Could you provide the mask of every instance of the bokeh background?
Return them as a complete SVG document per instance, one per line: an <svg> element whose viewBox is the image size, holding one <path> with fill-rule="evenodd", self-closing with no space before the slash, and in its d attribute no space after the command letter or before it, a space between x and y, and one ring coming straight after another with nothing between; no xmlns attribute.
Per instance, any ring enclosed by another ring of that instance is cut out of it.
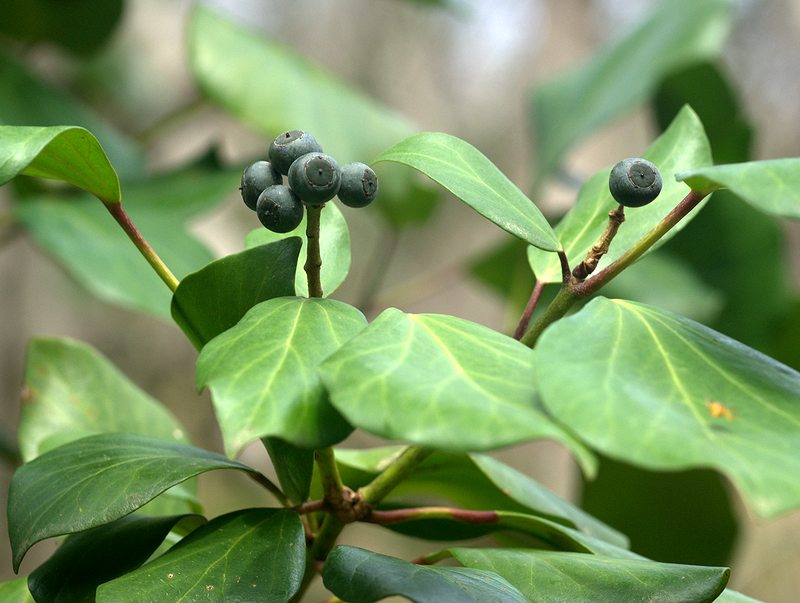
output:
<svg viewBox="0 0 800 603"><path fill-rule="evenodd" d="M340 79L408 117L421 130L445 131L470 141L524 190L533 190L535 152L531 133L530 98L537 85L593 56L597 49L620 35L656 3L646 0L458 0L448 2L397 0L216 0L210 4L335 74ZM129 0L105 42L83 54L49 41L21 40L0 31L0 49L55 87L65 91L146 148L147 167L157 172L181 165L216 147L225 163L240 166L263 155L269 139L228 116L203 97L188 67L184 28L194 3L188 0ZM173 324L111 306L86 293L25 235L8 222L9 194L0 190L0 419L3 439L12 441L18 418L26 342L33 335L69 336L93 344L145 390L166 404L184 422L195 445L222 450L207 394L196 394L194 382L195 351ZM389 304L411 312L451 313L510 333L532 282L531 274L514 272L509 296L475 276L473 267L509 241L507 236L461 204L445 197L428 220L397 232L389 229L378 211L348 212L354 260L349 278L334 297L362 306L371 317ZM759 159L800 155L800 2L796 0L745 0L738 3L731 33L718 61L754 130L752 156ZM796 602L800 588L800 514L796 512L768 522L754 518L727 484L719 480L732 502L733 515L707 507L717 498L700 492L688 499L707 525L715 514L723 519L701 538L718 539L730 553L731 587L768 602ZM707 278L697 289L705 295L692 302L706 311L708 322L800 369L800 228L797 223L771 222L772 241L782 255L775 270L786 296L783 312L759 332L740 329L747 314L726 311L737 301ZM639 154L659 132L653 108L646 104L590 136L566 155L563 172L537 191L536 202L548 216L557 217L575 200L575 183L626 156ZM579 500L582 489L575 465L557 445L538 443L501 451L497 455L570 499ZM243 235L256 226L234 187L225 201L193 222L192 229L218 256L243 249ZM210 516L250 504L264 504L263 495L238 475L206 475L200 479L201 495ZM384 551L425 551L425 545L400 537L379 541L371 528L357 529L352 537ZM680 527L661 525L655 511L642 527L660 540ZM664 480L646 486L652 495L636 504L656 506L671 482ZM53 550L50 542L37 545L22 567L26 572ZM0 546L0 580L12 577L7 539ZM245 452L246 461L269 471L264 451L258 445ZM0 464L3 500L14 467L3 460ZM686 233L702 241L707 222ZM361 435L347 444L362 446L375 441ZM14 123L10 116L0 114L1 123Z"/></svg>

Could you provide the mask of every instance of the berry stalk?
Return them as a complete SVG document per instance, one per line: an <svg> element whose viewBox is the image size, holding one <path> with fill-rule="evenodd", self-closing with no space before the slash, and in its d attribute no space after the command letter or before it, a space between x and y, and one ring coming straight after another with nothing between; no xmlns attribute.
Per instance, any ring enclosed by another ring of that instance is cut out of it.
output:
<svg viewBox="0 0 800 603"><path fill-rule="evenodd" d="M307 223L306 227L307 247L307 257L304 267L307 277L309 297L323 297L323 293L320 274L322 263L320 247L320 230L321 212L324 206L316 206L306 205Z"/></svg>

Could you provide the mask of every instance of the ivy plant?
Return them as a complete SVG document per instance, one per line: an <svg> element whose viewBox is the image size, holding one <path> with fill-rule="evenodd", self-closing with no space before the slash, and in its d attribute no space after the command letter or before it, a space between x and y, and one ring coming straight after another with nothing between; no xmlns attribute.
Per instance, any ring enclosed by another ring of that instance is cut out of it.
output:
<svg viewBox="0 0 800 603"><path fill-rule="evenodd" d="M547 438L567 448L588 481L609 461L624 462L644 471L710 469L730 480L754 514L767 519L800 507L800 372L679 312L605 294L715 202L742 203L767 215L800 218L800 158L716 164L703 119L690 105L682 105L642 156L600 170L581 186L574 206L554 227L532 200L474 145L447 133L417 131L403 119L289 57L200 7L190 24L193 70L207 94L236 115L272 133L290 125L265 123L281 113L262 108L286 100L240 91L216 58L218 52L272 62L300 75L304 85L338 99L336 118L320 114L302 130L286 130L242 176L242 194L255 219L243 251L215 260L184 230L185 221L237 184L232 170L204 162L149 181L127 184L94 133L80 126L0 125L0 184L23 185L26 176L65 182L88 195L54 200L52 193L25 197L14 216L96 294L128 308L169 317L197 350L196 385L210 391L225 451L194 447L180 422L90 346L69 339L37 338L29 345L19 441L21 460L8 492L9 535L15 572L35 543L60 538L60 549L26 577L0 584L3 601L300 601L318 578L336 601L371 602L395 595L420 603L448 601L746 601L750 598L726 588L731 572L726 566L662 562L635 553L626 535L488 453L510 445ZM354 209L375 204L395 229L403 225L404 196L420 189L413 172L419 172L519 242L536 280L511 335L453 315L409 313L387 306L371 322L358 307L333 298L351 267L349 230L335 197ZM653 17L586 67L544 88L534 102L543 130L542 178L574 141L652 91L671 69L714 55L730 3L720 0ZM201 506L192 477L219 470L234 471L263 487L263 505L209 517ZM624 49L648 39L654 57L676 39L656 20L667 19L694 41L675 62L659 62L624 105L607 93L629 72ZM431 552L412 560L338 542L358 522L424 539ZM236 457L254 442L275 467L276 480ZM355 451L341 445L357 429L393 444ZM333 125L340 118L361 123L364 136L344 139ZM113 235L87 236L108 217L120 227ZM164 208L153 199L157 190L169 190L180 203ZM569 112L581 119L561 120L562 96L572 90ZM92 268L112 258L114 272Z"/></svg>

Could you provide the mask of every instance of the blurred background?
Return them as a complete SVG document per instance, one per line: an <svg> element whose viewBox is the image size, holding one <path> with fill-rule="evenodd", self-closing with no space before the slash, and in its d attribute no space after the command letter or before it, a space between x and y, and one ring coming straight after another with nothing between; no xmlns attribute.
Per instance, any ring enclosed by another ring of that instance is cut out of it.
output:
<svg viewBox="0 0 800 603"><path fill-rule="evenodd" d="M574 203L578 183L623 157L640 154L661 130L673 82L666 80L644 101L571 146L550 178L538 178L536 134L532 127L532 94L544 83L589 59L636 24L657 2L642 0L292 0L217 0L207 5L326 72L412 122L412 129L444 131L473 143L555 220ZM186 31L195 2L145 0L111 2L71 22L50 12L52 1L8 1L0 31L0 124L37 125L78 122L139 150L140 173L166 172L214 152L218 161L234 170L264 156L270 137L299 123L260 129L238 116L193 73ZM659 478L608 461L602 468L600 484L583 486L574 463L556 445L537 443L498 452L498 456L570 499L585 502L588 509L631 536L638 551L660 560L731 564L731 587L766 601L792 603L800 589L800 512L766 522L752 517L727 482L704 471L687 472ZM13 441L19 415L26 342L35 335L70 336L95 346L138 385L168 406L186 426L194 445L223 450L207 394L197 395L194 385L195 350L170 321L99 300L38 241L13 222L11 191L0 188L0 418L3 440ZM353 259L350 276L334 297L362 307L370 318L389 305L411 312L449 313L511 333L533 283L523 247L463 205L426 187L405 218L379 208L345 212L351 231ZM800 226L744 210L734 218L714 214L710 208L659 254L680 260L682 284L656 292L667 307L688 314L800 370ZM725 43L710 63L735 102L736 126L749 123L747 142L720 162L800 156L800 0L745 0L735 3ZM227 194L191 221L190 231L217 256L242 250L244 235L258 225L238 197L236 175ZM199 483L209 516L263 501L261 493L237 475L204 475ZM628 485L630 508L609 509L603 491ZM23 563L24 574L52 550L53 543L41 543ZM398 536L377 546L427 552L417 542ZM0 544L0 580L12 577L8 542ZM260 444L245 451L245 461L269 470ZM720 245L745 236L753 243L726 253ZM3 500L14 466L0 462ZM258 90L259 68L236 73ZM669 544L676 529L698 540ZM688 67L700 89L712 79ZM357 435L348 445L364 446L376 440ZM65 97L75 112L52 109ZM92 3L74 0L74 17ZM623 283L608 295L632 296ZM369 540L374 532L364 527L354 537ZM305 91L285 89L275 93L302 97ZM724 109L711 104L708 116Z"/></svg>

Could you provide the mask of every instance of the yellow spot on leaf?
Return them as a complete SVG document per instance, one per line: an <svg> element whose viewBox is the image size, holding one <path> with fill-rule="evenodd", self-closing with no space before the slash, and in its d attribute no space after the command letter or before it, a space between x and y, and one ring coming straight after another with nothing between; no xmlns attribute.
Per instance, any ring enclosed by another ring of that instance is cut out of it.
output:
<svg viewBox="0 0 800 603"><path fill-rule="evenodd" d="M717 418L726 418L729 422L733 420L735 415L729 408L719 401L715 401L707 400L705 403L712 417Z"/></svg>

